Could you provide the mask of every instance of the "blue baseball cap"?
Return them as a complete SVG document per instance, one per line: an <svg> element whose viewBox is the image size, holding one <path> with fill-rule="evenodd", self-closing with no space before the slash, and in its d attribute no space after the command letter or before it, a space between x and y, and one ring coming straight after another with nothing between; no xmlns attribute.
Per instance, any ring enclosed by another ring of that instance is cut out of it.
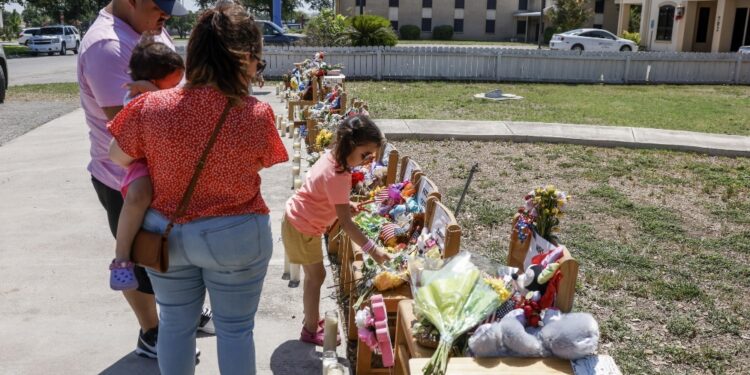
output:
<svg viewBox="0 0 750 375"><path fill-rule="evenodd" d="M165 12L171 16L183 16L188 14L188 12L184 6L180 2L173 0L153 0L155 4Z"/></svg>

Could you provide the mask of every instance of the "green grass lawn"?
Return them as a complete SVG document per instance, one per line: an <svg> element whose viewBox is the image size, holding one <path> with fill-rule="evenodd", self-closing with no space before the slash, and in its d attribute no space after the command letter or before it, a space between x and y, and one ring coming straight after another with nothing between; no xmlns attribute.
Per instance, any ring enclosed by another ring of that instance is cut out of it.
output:
<svg viewBox="0 0 750 375"><path fill-rule="evenodd" d="M536 186L552 184L572 196L561 224L560 240L580 263L573 310L592 313L600 325L599 352L612 355L624 374L747 374L750 362L750 300L747 293L750 281L750 158L711 157L693 153L551 144L521 144L506 142L412 141L395 143L402 155L409 155L420 163L426 175L436 183L445 205L454 210L460 197L472 164L479 161L479 172L475 175L457 220L462 228L461 248L486 257L498 264L506 264L512 218L527 192Z"/></svg>
<svg viewBox="0 0 750 375"><path fill-rule="evenodd" d="M3 48L5 53L7 57L22 56L29 55L30 51L28 47L24 46L16 45L5 45L1 47Z"/></svg>
<svg viewBox="0 0 750 375"><path fill-rule="evenodd" d="M530 84L440 82L424 82L362 81L347 83L347 87L354 96L365 99L369 104L371 114L376 118L494 120L548 122L643 127L742 135L750 135L750 86L696 86L656 85L650 86ZM523 100L494 102L472 98L474 94L500 88L505 92L523 96Z"/></svg>
<svg viewBox="0 0 750 375"><path fill-rule="evenodd" d="M399 40L397 45L416 45L423 44L446 45L471 45L494 46L531 46L535 48L536 44L513 42L482 41L458 40L447 40L449 41L441 40Z"/></svg>
<svg viewBox="0 0 750 375"><path fill-rule="evenodd" d="M54 83L50 84L35 84L15 86L9 86L7 93L7 99L15 101L47 100L51 101L72 100L78 100L79 91L79 87L77 83Z"/></svg>

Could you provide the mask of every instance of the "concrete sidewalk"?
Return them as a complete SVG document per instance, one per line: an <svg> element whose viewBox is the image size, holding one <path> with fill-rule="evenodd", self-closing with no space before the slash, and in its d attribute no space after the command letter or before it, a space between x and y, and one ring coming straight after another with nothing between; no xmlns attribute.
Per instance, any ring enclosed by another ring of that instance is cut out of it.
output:
<svg viewBox="0 0 750 375"><path fill-rule="evenodd" d="M104 211L97 199L87 172L89 142L82 110L77 110L44 125L0 147L0 282L0 374L159 374L156 361L139 357L133 353L137 341L138 327L134 317L120 293L110 290L108 284L108 264L113 256L114 243L109 231ZM298 341L302 318L302 288L290 289L281 278L284 255L280 239L280 221L285 201L291 194L291 162L262 171L262 193L270 208L274 235L277 239L256 318L255 338L258 374L320 374L320 349ZM199 336L198 345L202 352L196 374L218 374L215 336ZM282 104L266 90L256 94L260 99L271 103L277 113L284 113ZM335 308L335 304L324 289L321 311ZM284 138L292 159L291 140ZM343 344L339 349L339 357L346 357Z"/></svg>
<svg viewBox="0 0 750 375"><path fill-rule="evenodd" d="M416 139L499 140L519 142L533 142L566 143L608 147L650 148L697 152L714 155L750 157L750 137L740 136L645 128L522 122L496 121L421 120L375 119L389 139Z"/></svg>

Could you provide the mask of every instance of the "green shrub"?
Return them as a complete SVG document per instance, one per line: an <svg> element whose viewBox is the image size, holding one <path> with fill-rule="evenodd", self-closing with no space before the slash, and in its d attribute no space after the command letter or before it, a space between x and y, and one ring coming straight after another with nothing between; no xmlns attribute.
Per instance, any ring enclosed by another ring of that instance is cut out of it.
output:
<svg viewBox="0 0 750 375"><path fill-rule="evenodd" d="M630 40L640 46L641 38L639 33L637 32L633 32L623 31L622 38Z"/></svg>
<svg viewBox="0 0 750 375"><path fill-rule="evenodd" d="M344 16L335 14L332 10L326 9L322 9L318 16L314 17L306 24L305 31L306 36L305 43L312 46L344 46L349 45L347 33L347 20Z"/></svg>
<svg viewBox="0 0 750 375"><path fill-rule="evenodd" d="M412 25L405 25L400 27L399 31L400 39L405 40L419 40L421 35L421 30L418 26Z"/></svg>
<svg viewBox="0 0 750 375"><path fill-rule="evenodd" d="M543 37L544 37L544 43L547 44L549 43L553 35L554 34L560 32L559 28L555 27L549 27L545 29Z"/></svg>
<svg viewBox="0 0 750 375"><path fill-rule="evenodd" d="M350 25L347 31L352 46L392 46L396 45L398 39L395 32L391 26L390 21L382 17L374 15L361 15L353 17L350 21Z"/></svg>
<svg viewBox="0 0 750 375"><path fill-rule="evenodd" d="M449 25L442 25L434 28L433 31L432 36L434 40L451 40L454 32L453 27Z"/></svg>

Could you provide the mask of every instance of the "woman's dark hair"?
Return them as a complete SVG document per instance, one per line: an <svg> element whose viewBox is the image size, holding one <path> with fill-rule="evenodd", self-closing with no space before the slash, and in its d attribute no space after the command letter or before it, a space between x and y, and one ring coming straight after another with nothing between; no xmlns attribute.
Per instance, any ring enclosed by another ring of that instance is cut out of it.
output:
<svg viewBox="0 0 750 375"><path fill-rule="evenodd" d="M347 159L356 147L373 143L381 147L385 140L380 130L373 121L364 115L357 115L345 119L340 123L336 132L336 145L334 149L334 158L337 164L337 172L342 173L348 170Z"/></svg>
<svg viewBox="0 0 750 375"><path fill-rule="evenodd" d="M213 8L205 11L201 14L190 36L187 48L186 78L190 86L214 85L235 104L239 104L249 93L248 85L251 79L248 73L249 60L247 53L259 60L262 52L262 35L256 25L254 18L246 12L242 6L231 2L222 1Z"/></svg>
<svg viewBox="0 0 750 375"><path fill-rule="evenodd" d="M154 80L164 78L176 70L185 68L182 58L165 44L155 41L152 35L145 35L139 42L133 50L129 63L129 68L131 77L134 81L143 80Z"/></svg>

